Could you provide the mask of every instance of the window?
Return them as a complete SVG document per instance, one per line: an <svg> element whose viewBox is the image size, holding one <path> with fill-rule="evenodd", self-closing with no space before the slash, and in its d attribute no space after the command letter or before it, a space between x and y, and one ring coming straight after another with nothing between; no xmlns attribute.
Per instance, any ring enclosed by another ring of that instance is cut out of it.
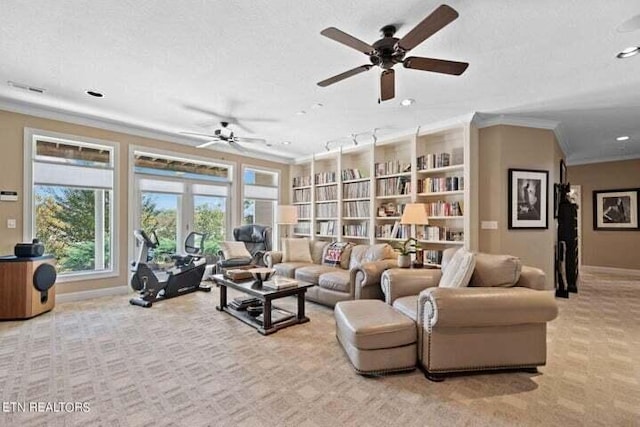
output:
<svg viewBox="0 0 640 427"><path fill-rule="evenodd" d="M274 171L258 169L251 167L245 167L243 173L244 193L243 206L243 224L255 224L268 225L274 228L275 211L279 196L279 173Z"/></svg>
<svg viewBox="0 0 640 427"><path fill-rule="evenodd" d="M232 166L164 154L135 151L134 156L138 210L137 226L148 232L155 231L160 243L159 248L153 252L154 261L159 262L169 254L183 251L184 241L189 232L196 231L207 234L203 252L208 255L216 255L220 248L220 243L227 239L229 212L228 198L231 184Z"/></svg>
<svg viewBox="0 0 640 427"><path fill-rule="evenodd" d="M25 191L26 199L32 203L26 203L25 228L26 239L36 238L43 242L47 252L56 257L58 273L63 277L86 273L114 273L116 258L113 246L115 201L114 186L116 181L115 172L115 145L102 142L97 143L78 139L74 137L27 129L25 133L28 164L26 168Z"/></svg>

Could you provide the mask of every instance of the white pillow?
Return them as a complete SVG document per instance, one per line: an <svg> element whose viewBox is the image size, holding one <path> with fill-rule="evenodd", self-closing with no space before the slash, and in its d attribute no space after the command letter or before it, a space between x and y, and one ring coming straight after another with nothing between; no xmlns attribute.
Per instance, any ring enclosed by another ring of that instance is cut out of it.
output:
<svg viewBox="0 0 640 427"><path fill-rule="evenodd" d="M443 272L438 287L449 288L467 287L469 283L475 267L475 254L472 253L461 247L452 257Z"/></svg>
<svg viewBox="0 0 640 427"><path fill-rule="evenodd" d="M311 255L309 244L309 240L306 238L286 238L282 240L283 246L283 257L282 262L303 262L312 263L313 261Z"/></svg>
<svg viewBox="0 0 640 427"><path fill-rule="evenodd" d="M253 258L243 242L233 241L223 241L220 245L225 260L235 259L242 258Z"/></svg>

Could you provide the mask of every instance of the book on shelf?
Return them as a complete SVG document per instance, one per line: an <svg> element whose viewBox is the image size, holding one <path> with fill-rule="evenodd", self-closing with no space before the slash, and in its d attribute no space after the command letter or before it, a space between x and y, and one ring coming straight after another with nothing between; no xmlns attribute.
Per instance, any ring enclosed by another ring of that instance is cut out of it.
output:
<svg viewBox="0 0 640 427"><path fill-rule="evenodd" d="M293 187L299 187L310 186L311 184L311 177L310 175L308 176L302 176L294 177L293 180Z"/></svg>
<svg viewBox="0 0 640 427"><path fill-rule="evenodd" d="M337 172L334 171L330 172L326 172L316 173L315 176L315 184L326 184L335 183L336 181L336 173Z"/></svg>
<svg viewBox="0 0 640 427"><path fill-rule="evenodd" d="M342 172L342 180L347 181L347 180L351 180L365 178L364 174L358 169L343 169Z"/></svg>
<svg viewBox="0 0 640 427"><path fill-rule="evenodd" d="M399 173L410 172L411 168L411 163L397 161L391 161L376 163L374 167L375 171L375 176L381 176L395 174Z"/></svg>
<svg viewBox="0 0 640 427"><path fill-rule="evenodd" d="M277 290L282 289L296 287L298 286L299 282L296 280L285 277L279 276L275 276L268 281L264 281L262 285L264 288Z"/></svg>

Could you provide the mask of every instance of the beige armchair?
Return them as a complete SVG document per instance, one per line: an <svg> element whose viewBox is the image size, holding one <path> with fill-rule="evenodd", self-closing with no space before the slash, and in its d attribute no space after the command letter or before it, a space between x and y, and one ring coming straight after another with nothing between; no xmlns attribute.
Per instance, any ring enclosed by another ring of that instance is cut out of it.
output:
<svg viewBox="0 0 640 427"><path fill-rule="evenodd" d="M416 322L418 326L418 362L428 378L436 381L444 379L442 374L469 371L513 369L533 370L546 363L546 322L553 320L558 312L553 290L547 289L544 272L537 268L522 266L518 258L505 255L492 255L480 253L475 256L475 268L468 287L456 288L437 287L443 274L440 269L410 270L394 269L386 271L382 276L381 285L387 303ZM448 249L443 253L442 270L446 269L455 249Z"/></svg>

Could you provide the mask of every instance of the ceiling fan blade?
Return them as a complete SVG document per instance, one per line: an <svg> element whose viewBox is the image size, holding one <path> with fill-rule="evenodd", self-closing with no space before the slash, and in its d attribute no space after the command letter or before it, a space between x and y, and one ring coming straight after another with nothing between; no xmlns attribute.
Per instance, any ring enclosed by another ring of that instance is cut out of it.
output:
<svg viewBox="0 0 640 427"><path fill-rule="evenodd" d="M325 87L338 82L347 78L363 72L368 70L373 66L368 64L367 65L363 65L334 76L317 83L318 86Z"/></svg>
<svg viewBox="0 0 640 427"><path fill-rule="evenodd" d="M241 137L234 137L235 141L239 142L250 143L265 143L268 142L264 139L259 138Z"/></svg>
<svg viewBox="0 0 640 427"><path fill-rule="evenodd" d="M427 71L453 75L462 75L469 65L468 63L430 58L420 57L409 57L404 60L404 67L412 69Z"/></svg>
<svg viewBox="0 0 640 427"><path fill-rule="evenodd" d="M204 148L221 142L222 141L218 139L216 140L212 140L204 143L197 146L195 147L198 148Z"/></svg>
<svg viewBox="0 0 640 427"><path fill-rule="evenodd" d="M393 69L384 70L381 74L381 93L380 100L383 101L389 100L395 97L395 80L394 75L395 73Z"/></svg>
<svg viewBox="0 0 640 427"><path fill-rule="evenodd" d="M245 153L247 150L243 147L234 141L230 140L231 141L228 141L229 146L241 152Z"/></svg>
<svg viewBox="0 0 640 427"><path fill-rule="evenodd" d="M340 30L334 27L330 27L322 30L320 34L333 40L352 48L368 55L372 53L375 49L370 45Z"/></svg>
<svg viewBox="0 0 640 427"><path fill-rule="evenodd" d="M180 134L185 135L197 136L210 138L214 138L218 137L216 135L208 134L193 132L179 132Z"/></svg>
<svg viewBox="0 0 640 427"><path fill-rule="evenodd" d="M441 5L433 12L422 21L401 39L396 44L405 51L409 51L440 30L457 18L459 15L454 9L446 5Z"/></svg>

